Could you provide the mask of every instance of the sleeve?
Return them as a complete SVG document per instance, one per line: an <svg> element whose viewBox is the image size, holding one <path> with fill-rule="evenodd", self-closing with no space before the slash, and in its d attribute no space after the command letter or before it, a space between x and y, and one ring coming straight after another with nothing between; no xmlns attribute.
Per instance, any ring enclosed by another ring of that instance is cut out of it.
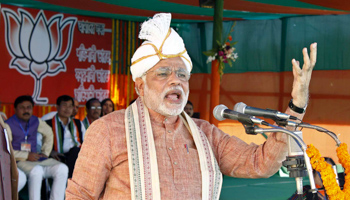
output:
<svg viewBox="0 0 350 200"><path fill-rule="evenodd" d="M278 171L287 155L287 135L283 133L271 133L265 142L260 145L253 144L248 144L234 136L230 136L226 134L213 125L206 123L201 125L201 127L211 143L215 155L221 170L223 174L234 177L245 178L266 178L271 176ZM288 108L285 113L295 116L300 119L305 115L296 113ZM294 128L287 128L290 130L294 131Z"/></svg>
<svg viewBox="0 0 350 200"><path fill-rule="evenodd" d="M282 161L285 159L286 153L286 142L277 137L275 133L270 134L270 135L265 143L261 145L252 144L248 144L238 138L234 136L230 136L225 134L220 130L215 127L213 129L213 135L216 135L214 141L214 152L217 151L217 159L221 170L223 174L234 177L243 178L266 178L272 176L281 166Z"/></svg>
<svg viewBox="0 0 350 200"><path fill-rule="evenodd" d="M75 199L98 199L104 188L107 180L110 174L112 167L111 150L110 133L105 122L102 120L98 120L93 123L86 132L86 136L75 165L75 168L80 170L74 170L73 177L68 182L66 193L66 200Z"/></svg>
<svg viewBox="0 0 350 200"><path fill-rule="evenodd" d="M51 127L44 121L39 118L39 122L38 131L43 137L41 152L47 156L49 156L53 147L53 132Z"/></svg>
<svg viewBox="0 0 350 200"><path fill-rule="evenodd" d="M17 161L23 161L27 160L29 153L30 152L24 151L14 150L13 153L14 151L14 156ZM10 127L6 122L4 126L4 127L6 130L9 138L8 138L11 143L12 143L12 132Z"/></svg>

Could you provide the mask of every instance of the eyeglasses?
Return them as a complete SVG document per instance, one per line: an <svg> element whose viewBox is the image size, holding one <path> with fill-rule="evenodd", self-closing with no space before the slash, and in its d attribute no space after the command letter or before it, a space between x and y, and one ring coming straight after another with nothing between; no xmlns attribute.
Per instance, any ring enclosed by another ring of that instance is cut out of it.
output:
<svg viewBox="0 0 350 200"><path fill-rule="evenodd" d="M174 71L177 77L182 81L188 81L190 78L190 73L188 73L185 69L181 68L180 68L176 70L172 68L168 67L162 67L155 70L145 72L144 75L145 75L152 72L156 76L158 80L164 80L170 77L173 71Z"/></svg>
<svg viewBox="0 0 350 200"><path fill-rule="evenodd" d="M95 109L100 110L101 110L101 106L95 107L96 106L91 106L90 109L95 110Z"/></svg>

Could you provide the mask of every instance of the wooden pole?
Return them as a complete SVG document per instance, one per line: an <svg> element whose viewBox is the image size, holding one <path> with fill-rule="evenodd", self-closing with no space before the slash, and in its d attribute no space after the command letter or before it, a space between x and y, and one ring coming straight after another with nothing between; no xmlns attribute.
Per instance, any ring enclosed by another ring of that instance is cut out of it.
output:
<svg viewBox="0 0 350 200"><path fill-rule="evenodd" d="M211 78L210 109L210 118L209 122L215 125L216 126L218 126L218 121L214 118L213 113L213 109L219 104L220 90L220 75L218 71L219 66L219 62L216 60L212 62L211 73ZM213 49L217 49L218 46L217 41L222 42L222 31L223 7L224 1L222 0L217 0L215 1L214 14L213 37Z"/></svg>
<svg viewBox="0 0 350 200"><path fill-rule="evenodd" d="M210 106L210 123L215 124L213 125L218 126L218 122L213 115L213 109L218 105L219 105L220 87L220 75L218 70L219 66L219 64L218 60L214 60L212 63L211 81Z"/></svg>

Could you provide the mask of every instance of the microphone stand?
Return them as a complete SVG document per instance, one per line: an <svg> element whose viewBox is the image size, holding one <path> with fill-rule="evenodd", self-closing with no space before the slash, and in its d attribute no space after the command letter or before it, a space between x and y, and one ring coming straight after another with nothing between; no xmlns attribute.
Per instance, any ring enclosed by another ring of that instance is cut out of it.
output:
<svg viewBox="0 0 350 200"><path fill-rule="evenodd" d="M308 157L306 152L307 146L299 136L293 132L276 126L272 126L276 128L273 128L265 129L257 127L252 126L254 125L248 124L242 124L245 128L247 134L251 134L256 135L259 133L274 132L281 132L286 134L290 136L298 143L301 148L303 152L304 159L309 177L311 189L312 193L316 193L317 191L312 171L312 169L309 157ZM297 192L299 195L299 199L303 192L302 177L295 177L296 181ZM290 163L294 165L296 163Z"/></svg>
<svg viewBox="0 0 350 200"><path fill-rule="evenodd" d="M322 127L305 123L299 123L283 120L276 120L276 123L281 126L285 126L300 127L312 129L314 129L320 132L326 133L328 135L335 141L337 146L339 147L341 143L339 139L336 134ZM337 173L335 169L335 173L338 185L340 185L340 181Z"/></svg>
<svg viewBox="0 0 350 200"><path fill-rule="evenodd" d="M338 138L335 133L332 132L322 127L309 124L303 123L298 123L289 121L281 120L276 120L276 123L279 125L284 126L301 127L305 128L314 129L320 132L323 132L327 134L334 139L338 147L341 143L340 140Z"/></svg>

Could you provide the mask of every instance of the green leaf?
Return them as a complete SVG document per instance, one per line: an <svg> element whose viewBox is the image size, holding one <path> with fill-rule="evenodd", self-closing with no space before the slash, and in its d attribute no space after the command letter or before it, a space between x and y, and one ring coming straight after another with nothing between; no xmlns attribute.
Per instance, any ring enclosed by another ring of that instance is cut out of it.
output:
<svg viewBox="0 0 350 200"><path fill-rule="evenodd" d="M218 41L216 41L219 46L220 49L222 45L220 41L216 40Z"/></svg>
<svg viewBox="0 0 350 200"><path fill-rule="evenodd" d="M230 43L230 46L234 46L236 43L237 45L237 41Z"/></svg>
<svg viewBox="0 0 350 200"><path fill-rule="evenodd" d="M233 63L231 59L228 59L228 63L231 68Z"/></svg>
<svg viewBox="0 0 350 200"><path fill-rule="evenodd" d="M216 52L215 50L210 50L208 51L204 51L203 54L207 56L214 56Z"/></svg>

